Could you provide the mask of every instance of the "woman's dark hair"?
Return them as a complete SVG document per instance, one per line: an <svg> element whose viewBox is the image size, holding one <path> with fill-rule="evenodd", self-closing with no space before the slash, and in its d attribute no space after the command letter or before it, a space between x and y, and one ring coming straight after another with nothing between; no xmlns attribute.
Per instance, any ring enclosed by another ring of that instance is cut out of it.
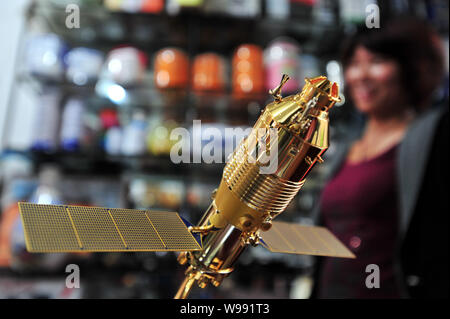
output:
<svg viewBox="0 0 450 319"><path fill-rule="evenodd" d="M342 52L342 62L345 69L350 62L355 50L358 46L362 46L372 52L393 60L399 65L400 69L402 85L411 105L419 110L424 109L433 92L440 83L444 74L444 60L442 46L437 34L426 22L413 18L399 18L394 21L389 22L386 26L376 29L371 29L365 28L358 31L347 41Z"/></svg>

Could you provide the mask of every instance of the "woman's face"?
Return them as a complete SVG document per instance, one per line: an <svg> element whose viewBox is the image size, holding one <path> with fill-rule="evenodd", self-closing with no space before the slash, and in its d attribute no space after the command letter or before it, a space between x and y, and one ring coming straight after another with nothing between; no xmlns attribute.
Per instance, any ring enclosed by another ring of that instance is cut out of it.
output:
<svg viewBox="0 0 450 319"><path fill-rule="evenodd" d="M345 80L351 96L358 110L369 115L382 115L391 114L399 111L401 107L405 106L405 102L403 90L401 86L399 66L396 62L374 53L362 46L358 46L355 50L353 55L345 71Z"/></svg>

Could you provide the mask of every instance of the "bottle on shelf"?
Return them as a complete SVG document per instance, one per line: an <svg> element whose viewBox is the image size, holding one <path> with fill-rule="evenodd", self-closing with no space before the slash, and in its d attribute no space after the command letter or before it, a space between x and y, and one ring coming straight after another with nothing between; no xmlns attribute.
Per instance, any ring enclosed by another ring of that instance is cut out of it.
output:
<svg viewBox="0 0 450 319"><path fill-rule="evenodd" d="M61 93L58 89L48 88L40 95L38 108L41 108L37 112L33 129L34 133L33 135L32 150L44 152L51 152L57 150L58 140L58 133L60 118L60 108L59 106Z"/></svg>
<svg viewBox="0 0 450 319"><path fill-rule="evenodd" d="M61 128L60 135L60 143L62 150L71 152L72 151L78 151L81 146L84 133L84 124L83 119L85 108L84 102L81 98L73 97L67 101L62 114Z"/></svg>

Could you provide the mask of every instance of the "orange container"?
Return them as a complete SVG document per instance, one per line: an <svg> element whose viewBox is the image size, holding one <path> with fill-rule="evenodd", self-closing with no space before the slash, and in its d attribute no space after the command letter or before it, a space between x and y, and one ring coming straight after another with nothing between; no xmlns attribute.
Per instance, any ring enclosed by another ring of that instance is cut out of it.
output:
<svg viewBox="0 0 450 319"><path fill-rule="evenodd" d="M175 48L166 48L161 50L156 54L154 64L154 79L156 87L163 89L174 88L183 88L187 87L189 79L189 60L186 54L182 50Z"/></svg>
<svg viewBox="0 0 450 319"><path fill-rule="evenodd" d="M215 91L219 92L224 90L225 86L225 63L223 59L219 55L212 53L204 53L196 56L193 63L192 70L192 83L194 91Z"/></svg>
<svg viewBox="0 0 450 319"><path fill-rule="evenodd" d="M245 44L238 47L233 55L232 64L232 86L233 94L239 97L251 94L261 94L264 90L264 77L263 54L262 48L256 45L250 44Z"/></svg>
<svg viewBox="0 0 450 319"><path fill-rule="evenodd" d="M141 8L141 12L152 13L157 13L161 12L164 8L164 0L143 0L142 3Z"/></svg>

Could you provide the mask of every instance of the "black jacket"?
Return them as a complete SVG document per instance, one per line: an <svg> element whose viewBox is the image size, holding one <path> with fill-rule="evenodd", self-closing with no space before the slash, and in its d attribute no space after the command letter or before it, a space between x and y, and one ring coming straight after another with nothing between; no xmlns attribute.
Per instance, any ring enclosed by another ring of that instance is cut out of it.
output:
<svg viewBox="0 0 450 319"><path fill-rule="evenodd" d="M419 298L433 298L448 297L449 246L448 235L449 229L448 216L449 212L448 197L448 168L449 162L448 151L449 143L448 104L442 107L433 109L418 117L410 126L399 148L396 166L399 195L399 234L395 266L400 287L404 297ZM328 179L332 178L339 170L347 155L352 139L334 155ZM314 215L317 224L321 224L320 213L320 206L317 206ZM317 280L322 258L317 258L315 276ZM316 296L316 285L313 290L312 299Z"/></svg>

